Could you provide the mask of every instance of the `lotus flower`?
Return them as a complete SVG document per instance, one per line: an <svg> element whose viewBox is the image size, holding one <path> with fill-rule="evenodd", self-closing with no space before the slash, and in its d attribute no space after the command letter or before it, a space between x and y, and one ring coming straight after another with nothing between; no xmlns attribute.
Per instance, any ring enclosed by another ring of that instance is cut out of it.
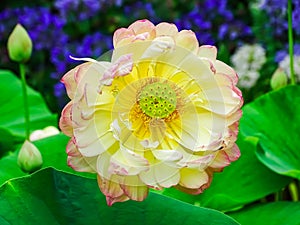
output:
<svg viewBox="0 0 300 225"><path fill-rule="evenodd" d="M161 23L156 26L146 19L135 22L127 28L118 29L113 36L114 47L110 61L100 61L83 58L86 62L69 71L62 79L71 100L64 108L60 120L60 127L63 132L71 137L67 147L68 163L74 170L96 173L100 189L106 197L107 205L128 200L143 201L151 188L160 189L174 187L191 194L199 194L211 184L213 172L220 171L241 155L235 143L238 131L238 122L241 116L242 96L236 85L238 78L234 70L224 63L216 59L217 49L213 46L199 46L194 32L186 30L178 31L174 24Z"/></svg>

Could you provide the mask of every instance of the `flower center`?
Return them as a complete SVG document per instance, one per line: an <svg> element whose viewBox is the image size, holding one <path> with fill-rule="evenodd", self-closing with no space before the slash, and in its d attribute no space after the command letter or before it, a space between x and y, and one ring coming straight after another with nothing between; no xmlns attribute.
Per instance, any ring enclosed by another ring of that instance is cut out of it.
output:
<svg viewBox="0 0 300 225"><path fill-rule="evenodd" d="M168 84L164 83L155 82L147 85L143 88L140 94L139 99L139 103L140 107L145 114L153 118L165 118L169 116L176 108L177 101L175 92Z"/></svg>

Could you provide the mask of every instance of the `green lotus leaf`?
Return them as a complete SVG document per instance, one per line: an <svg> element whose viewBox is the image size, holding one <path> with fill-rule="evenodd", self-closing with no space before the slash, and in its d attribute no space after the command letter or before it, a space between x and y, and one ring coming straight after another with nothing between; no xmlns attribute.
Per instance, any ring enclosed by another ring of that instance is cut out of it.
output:
<svg viewBox="0 0 300 225"><path fill-rule="evenodd" d="M264 95L253 102L244 107L240 128L242 134L246 136L254 136L259 138L259 146L257 149L257 155L261 162L262 162L272 170L278 173L295 178L300 179L300 157L299 146L300 134L299 130L300 118L300 86L288 86L277 91L274 91Z"/></svg>
<svg viewBox="0 0 300 225"><path fill-rule="evenodd" d="M28 176L7 181L4 185L0 187L0 220L1 224L20 225L27 224L36 225L41 224L45 225L66 224L78 225L87 224L92 225L96 224L117 225L123 225L127 224L136 225L170 224L177 225L186 224L209 225L238 225L238 223L228 216L215 210L195 206L154 193L150 193L146 200L142 202L129 201L121 203L117 203L110 207L106 205L105 197L99 190L96 180L73 175L50 168L46 168Z"/></svg>

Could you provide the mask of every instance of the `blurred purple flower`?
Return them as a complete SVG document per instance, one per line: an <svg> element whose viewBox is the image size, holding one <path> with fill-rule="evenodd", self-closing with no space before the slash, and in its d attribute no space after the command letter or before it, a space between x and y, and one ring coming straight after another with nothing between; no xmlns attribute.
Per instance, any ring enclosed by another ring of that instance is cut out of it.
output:
<svg viewBox="0 0 300 225"><path fill-rule="evenodd" d="M280 62L289 54L288 49L288 45L286 45L284 49L278 51L275 56L275 62L279 63ZM300 44L294 44L294 55L296 56L300 56Z"/></svg>
<svg viewBox="0 0 300 225"><path fill-rule="evenodd" d="M151 2L147 2L138 1L134 2L133 3L124 5L124 9L123 10L125 15L129 16L132 20L142 19L146 18L150 20L154 23L156 23L160 21L159 17L157 16L155 11Z"/></svg>
<svg viewBox="0 0 300 225"><path fill-rule="evenodd" d="M287 18L287 0L264 0L260 6L261 9L265 11L269 19L268 23L265 24L270 27L271 27L274 33L274 35L279 37L287 32L288 27ZM292 0L293 8L292 16L293 20L293 26L295 33L299 35L300 33L300 28L298 24L300 23L300 0Z"/></svg>
<svg viewBox="0 0 300 225"><path fill-rule="evenodd" d="M20 23L27 29L30 36L34 44L33 46L35 50L42 50L49 49L54 46L59 42L67 39L67 38L63 31L64 22L56 15L51 13L50 8L41 7L37 7L31 8L26 7L22 8L10 9L3 10L0 14L1 25L0 26L0 36L2 40L7 40L9 34L15 25L15 24Z"/></svg>
<svg viewBox="0 0 300 225"><path fill-rule="evenodd" d="M120 6L122 4L122 0L104 1L106 0L56 0L54 3L55 8L57 9L61 17L66 21L70 22L74 22L86 20L96 16L103 7L114 5Z"/></svg>
<svg viewBox="0 0 300 225"><path fill-rule="evenodd" d="M51 49L51 62L55 65L56 69L55 73L51 73L51 78L59 80L64 73L69 69L77 63L68 56L82 57L86 57L97 58L102 54L112 48L111 35L105 35L99 32L90 35L86 35L83 39L78 41L64 44Z"/></svg>
<svg viewBox="0 0 300 225"><path fill-rule="evenodd" d="M234 17L233 13L228 9L227 4L227 0L222 1L212 0L204 0L198 2L192 10L188 13L177 19L175 22L179 29L193 29L195 32L200 44L215 44L217 41L227 39L231 40L235 40L242 37L247 36L252 34L250 27L245 25L243 22Z"/></svg>

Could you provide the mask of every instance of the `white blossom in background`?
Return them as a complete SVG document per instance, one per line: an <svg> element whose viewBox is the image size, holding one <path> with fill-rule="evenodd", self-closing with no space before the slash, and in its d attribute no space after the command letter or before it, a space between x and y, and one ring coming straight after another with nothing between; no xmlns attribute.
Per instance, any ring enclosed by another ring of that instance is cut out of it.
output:
<svg viewBox="0 0 300 225"><path fill-rule="evenodd" d="M247 88L248 89L254 86L259 77L259 71L264 63L266 62L266 55L265 50L262 46L258 44L255 44L251 45L247 44L238 48L234 55L231 57L231 61L233 64L233 66L237 73L239 77L239 79L238 86L242 88Z"/></svg>
<svg viewBox="0 0 300 225"><path fill-rule="evenodd" d="M242 72L239 73L238 71L238 75L241 74L244 76L241 76L239 81L238 84L239 87L246 88L248 89L254 86L259 77L259 72L257 71L248 71L244 72L240 73Z"/></svg>
<svg viewBox="0 0 300 225"><path fill-rule="evenodd" d="M291 75L290 74L290 59L289 55L286 55L284 59L279 63L279 67L283 69L283 71L288 75L289 79ZM297 78L296 78L299 82L300 80L300 56L296 55L294 55L294 72Z"/></svg>
<svg viewBox="0 0 300 225"><path fill-rule="evenodd" d="M36 130L30 134L30 141L34 141L38 140L51 136L59 134L60 132L56 127L52 126L48 126L41 130Z"/></svg>

